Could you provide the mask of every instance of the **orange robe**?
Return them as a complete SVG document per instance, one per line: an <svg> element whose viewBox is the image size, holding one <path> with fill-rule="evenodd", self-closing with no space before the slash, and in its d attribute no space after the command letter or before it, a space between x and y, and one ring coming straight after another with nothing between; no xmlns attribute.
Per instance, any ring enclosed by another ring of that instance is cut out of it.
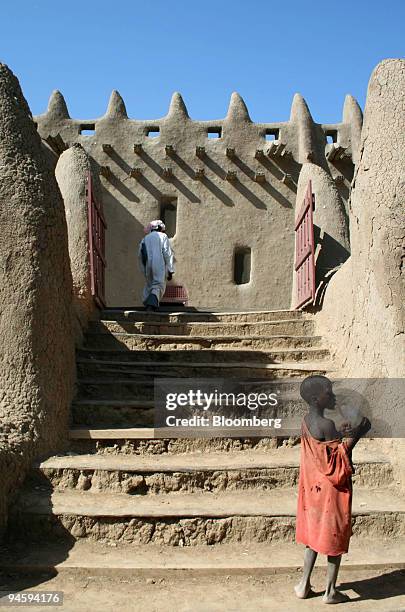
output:
<svg viewBox="0 0 405 612"><path fill-rule="evenodd" d="M312 437L304 420L301 435L301 454L296 531L296 541L305 545L319 553L332 556L337 556L347 552L351 533L352 476L353 471L348 450L345 443L340 440L326 441L319 441Z"/></svg>

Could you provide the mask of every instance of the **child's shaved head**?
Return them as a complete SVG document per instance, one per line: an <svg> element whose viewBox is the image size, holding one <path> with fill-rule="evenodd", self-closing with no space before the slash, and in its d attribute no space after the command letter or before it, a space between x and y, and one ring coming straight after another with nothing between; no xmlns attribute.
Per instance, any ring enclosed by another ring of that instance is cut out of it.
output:
<svg viewBox="0 0 405 612"><path fill-rule="evenodd" d="M316 375L307 377L301 384L300 387L300 394L302 398L309 404L313 401L314 398L318 398L325 390L331 387L331 381L327 377L319 375Z"/></svg>

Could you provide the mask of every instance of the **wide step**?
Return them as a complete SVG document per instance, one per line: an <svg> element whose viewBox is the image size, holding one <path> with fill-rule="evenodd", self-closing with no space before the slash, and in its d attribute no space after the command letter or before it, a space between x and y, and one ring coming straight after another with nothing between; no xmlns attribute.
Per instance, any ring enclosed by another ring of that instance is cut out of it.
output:
<svg viewBox="0 0 405 612"><path fill-rule="evenodd" d="M295 532L296 491L286 489L274 489L266 492L246 491L215 493L175 493L152 496L133 496L120 493L92 493L67 490L47 494L42 491L24 490L19 497L18 510L12 519L11 529L15 535L30 532L35 539L51 536L98 539L146 544L151 543L178 546L238 542L293 541ZM354 497L353 512L353 533L357 536L405 536L405 499L395 494L392 489L381 489L375 490L358 489Z"/></svg>
<svg viewBox="0 0 405 612"><path fill-rule="evenodd" d="M219 323L266 322L266 321L302 319L304 315L301 311L281 310L271 311L263 310L233 311L204 311L186 310L154 313L143 310L129 309L105 309L101 314L101 319L126 322L131 321L153 323L188 323L197 322L201 323L208 322Z"/></svg>
<svg viewBox="0 0 405 612"><path fill-rule="evenodd" d="M124 332L132 334L190 336L214 337L271 336L279 333L283 334L291 332L298 334L305 332L309 333L313 332L314 326L313 321L305 319L295 318L261 322L239 323L190 322L186 323L152 323L140 321L129 322L117 321L103 321L90 323L88 333L95 333L118 334Z"/></svg>
<svg viewBox="0 0 405 612"><path fill-rule="evenodd" d="M203 575L213 576L250 575L254 576L302 570L303 546L288 542L245 544L222 544L220 548L203 546L199 547L134 546L118 543L113 547L82 539L67 548L63 543L50 542L32 546L26 545L23 554L7 550L0 555L0 571L28 574L48 572L82 576L114 576L131 580L134 576L169 577L182 576L184 571L196 577ZM343 556L341 573L347 570L372 568L377 569L405 568L405 538L396 538L394 547L387 539L351 537L349 552ZM323 580L327 558L319 555L314 573L315 575L320 565Z"/></svg>
<svg viewBox="0 0 405 612"><path fill-rule="evenodd" d="M159 362L151 363L146 362L130 363L121 362L108 364L89 362L84 365L79 364L79 382L80 386L89 385L115 385L153 383L154 378L233 378L250 380L259 379L266 385L265 379L279 379L306 376L312 373L323 373L331 370L331 364L325 360L313 361L309 359L312 355L305 360L299 361L281 361L277 363L262 363L220 362L216 363L184 361ZM104 392L108 393L109 388L105 387Z"/></svg>
<svg viewBox="0 0 405 612"><path fill-rule="evenodd" d="M274 341L274 336L211 336L158 335L136 334L123 332L114 334L100 333L86 333L85 348L91 349L114 350L118 351L137 350L231 350L239 349L248 350L268 350L279 346L278 340ZM288 330L277 330L274 335L288 333Z"/></svg>
<svg viewBox="0 0 405 612"><path fill-rule="evenodd" d="M266 452L250 451L219 453L142 456L132 455L66 455L52 457L38 464L31 474L31 483L39 485L48 485L54 490L74 489L95 492L106 491L145 495L180 491L185 492L209 491L216 492L235 490L254 490L263 491L276 488L295 486L298 482L300 447L274 449ZM385 457L377 453L361 452L354 456L356 472L353 480L357 486L387 486L393 483L392 467Z"/></svg>
<svg viewBox="0 0 405 612"><path fill-rule="evenodd" d="M115 380L110 379L104 380L96 378L92 379L83 379L77 384L80 394L75 403L91 400L102 401L106 404L114 405L119 401L127 402L129 407L132 402L153 401L154 381L151 379L141 378L131 380L127 378ZM212 390L215 384L222 389L236 393L240 392L249 393L263 393L279 392L276 384L279 379L276 375L263 379L254 379L226 377L218 377L212 381ZM305 409L302 400L294 395L288 396L284 393L280 398L278 409L280 417L283 407L287 406L289 401L294 401L294 407L298 405L300 415ZM189 381L189 377L176 376L175 379L181 379L183 386ZM323 368L312 368L310 372L323 372ZM303 370L295 370L294 375L299 377ZM167 377L161 377L162 385ZM207 381L207 377L199 380ZM227 405L231 407L231 401ZM204 382L205 388L208 383ZM171 388L173 389L173 382Z"/></svg>

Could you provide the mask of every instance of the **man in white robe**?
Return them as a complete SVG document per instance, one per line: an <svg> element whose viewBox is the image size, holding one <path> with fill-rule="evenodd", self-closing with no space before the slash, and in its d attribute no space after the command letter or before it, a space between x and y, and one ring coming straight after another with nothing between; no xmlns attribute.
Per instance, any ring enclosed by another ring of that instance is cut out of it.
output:
<svg viewBox="0 0 405 612"><path fill-rule="evenodd" d="M145 227L145 236L139 246L138 254L140 266L146 280L146 284L143 291L143 303L147 310L157 310L157 309L166 289L166 281L171 279L174 272L174 256L169 239L165 231L165 224L160 220L154 220Z"/></svg>

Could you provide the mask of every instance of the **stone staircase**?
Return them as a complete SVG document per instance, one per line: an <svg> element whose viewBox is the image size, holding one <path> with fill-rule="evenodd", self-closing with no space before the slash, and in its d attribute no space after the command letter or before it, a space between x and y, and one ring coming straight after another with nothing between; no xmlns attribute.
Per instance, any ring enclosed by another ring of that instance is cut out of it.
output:
<svg viewBox="0 0 405 612"><path fill-rule="evenodd" d="M294 544L295 507L299 462L299 446L294 439L233 437L206 439L156 439L153 427L153 381L155 377L214 377L254 379L296 379L312 373L331 372L330 358L319 337L313 335L313 319L297 311L149 313L116 309L103 311L101 321L90 325L83 348L77 352L78 392L73 405L69 453L44 459L35 464L12 510L10 521L11 542L21 537L36 544L21 555L9 555L7 563L0 559L0 567L43 567L109 568L107 547L121 547L126 554L110 556L115 569L181 569L229 567L247 570L300 567L303 550ZM354 459L356 466L353 520L353 552L347 557L355 567L375 563L405 567L405 546L397 548L405 535L405 501L397 492L392 465L373 440L364 440L355 448ZM372 539L373 557L367 551L367 541ZM396 538L396 557L389 543ZM207 545L219 545L215 555ZM47 554L40 549L46 541ZM242 556L249 549L249 560Z"/></svg>

